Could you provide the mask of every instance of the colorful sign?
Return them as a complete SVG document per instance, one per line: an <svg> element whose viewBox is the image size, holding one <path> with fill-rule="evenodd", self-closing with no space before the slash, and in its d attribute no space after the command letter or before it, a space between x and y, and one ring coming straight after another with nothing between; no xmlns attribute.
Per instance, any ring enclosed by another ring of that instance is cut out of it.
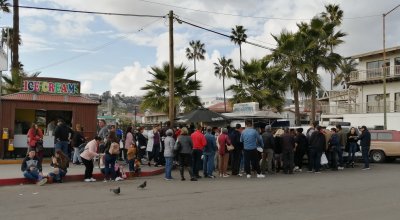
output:
<svg viewBox="0 0 400 220"><path fill-rule="evenodd" d="M69 94L78 95L80 92L80 87L79 83L73 82L59 82L41 81L25 80L23 81L22 90L24 92L28 92L47 93L60 94L64 94L68 95Z"/></svg>

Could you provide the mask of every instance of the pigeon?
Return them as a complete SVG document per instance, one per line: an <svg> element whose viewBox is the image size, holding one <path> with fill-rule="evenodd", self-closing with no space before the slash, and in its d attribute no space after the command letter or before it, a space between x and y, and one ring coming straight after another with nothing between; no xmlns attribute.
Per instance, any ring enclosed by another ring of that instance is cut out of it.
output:
<svg viewBox="0 0 400 220"><path fill-rule="evenodd" d="M138 186L138 188L144 189L146 187L147 183L145 180L143 183Z"/></svg>
<svg viewBox="0 0 400 220"><path fill-rule="evenodd" d="M111 193L112 191L113 193L118 195L119 193L120 195L120 187L119 187L115 189L110 189Z"/></svg>

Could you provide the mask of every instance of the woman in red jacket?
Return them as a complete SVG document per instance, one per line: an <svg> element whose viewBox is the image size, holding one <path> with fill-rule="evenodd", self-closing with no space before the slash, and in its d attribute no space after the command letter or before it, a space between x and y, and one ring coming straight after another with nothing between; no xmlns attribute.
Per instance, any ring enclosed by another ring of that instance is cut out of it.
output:
<svg viewBox="0 0 400 220"><path fill-rule="evenodd" d="M227 149L227 145L231 145L231 142L229 137L227 128L223 128L222 131L222 133L218 136L219 150L218 148L219 158L219 176L222 177L229 177L229 175L227 173L227 169L229 158L229 152Z"/></svg>
<svg viewBox="0 0 400 220"><path fill-rule="evenodd" d="M39 159L41 161L43 157L44 152L43 145L43 133L41 129L39 128L37 124L33 123L32 124L32 125L28 132L27 137L28 137L27 141L28 147L29 145L28 152L32 149L33 149L37 152L36 155ZM42 146L37 146L40 145Z"/></svg>

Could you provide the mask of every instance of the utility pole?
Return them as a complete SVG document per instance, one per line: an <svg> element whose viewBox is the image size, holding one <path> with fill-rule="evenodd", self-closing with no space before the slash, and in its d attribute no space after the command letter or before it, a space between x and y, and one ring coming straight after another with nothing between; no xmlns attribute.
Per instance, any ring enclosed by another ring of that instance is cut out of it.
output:
<svg viewBox="0 0 400 220"><path fill-rule="evenodd" d="M169 67L169 119L171 128L173 127L174 123L175 116L174 93L174 82L175 78L174 71L174 51L173 30L173 18L174 20L173 13L172 9L169 13L169 54L170 58Z"/></svg>

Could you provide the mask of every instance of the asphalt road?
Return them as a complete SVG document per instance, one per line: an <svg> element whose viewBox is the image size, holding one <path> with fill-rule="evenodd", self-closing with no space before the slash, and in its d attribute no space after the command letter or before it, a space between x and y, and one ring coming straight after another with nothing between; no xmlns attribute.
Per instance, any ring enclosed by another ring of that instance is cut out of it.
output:
<svg viewBox="0 0 400 220"><path fill-rule="evenodd" d="M327 220L348 219L357 220L380 219L400 219L400 163L393 164L372 164L370 171L362 171L359 167L338 172L327 171L320 174L306 173L299 173L292 175L281 174L269 176L265 179L247 179L243 177L218 178L213 180L205 179L195 182L175 180L166 182L162 175L119 182L103 183L104 182L88 183L78 182L46 185L41 187L34 185L25 185L5 187L0 187L0 219L141 219L231 219L268 219L275 220L284 219L313 220L322 219ZM148 183L148 188L143 190L136 189L145 179ZM121 195L115 195L109 190L118 186L121 188ZM179 173L175 172L173 176L177 178Z"/></svg>

